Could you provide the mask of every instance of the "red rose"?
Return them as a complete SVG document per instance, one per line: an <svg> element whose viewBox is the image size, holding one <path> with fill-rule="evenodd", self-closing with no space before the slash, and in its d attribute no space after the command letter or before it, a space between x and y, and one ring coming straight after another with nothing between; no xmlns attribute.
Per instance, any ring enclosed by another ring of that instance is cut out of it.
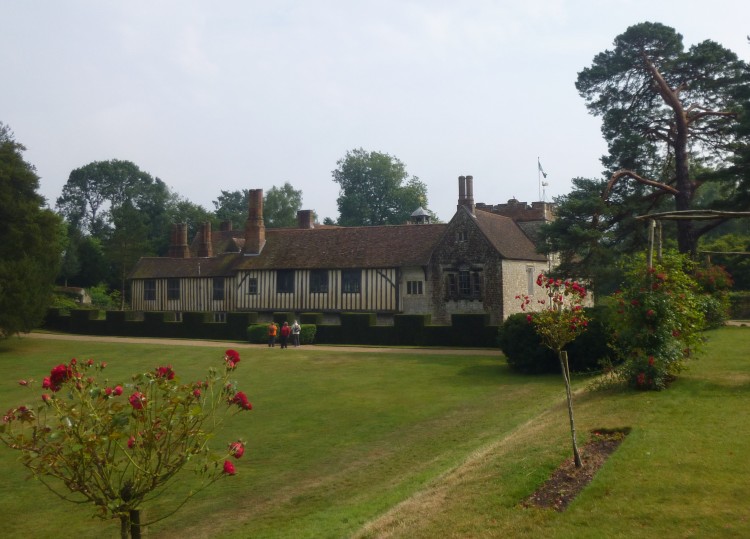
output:
<svg viewBox="0 0 750 539"><path fill-rule="evenodd" d="M72 371L70 367L64 364L60 364L52 369L49 379L49 388L53 391L59 391L61 388L63 383L72 377Z"/></svg>
<svg viewBox="0 0 750 539"><path fill-rule="evenodd" d="M167 380L171 380L175 378L175 373L170 365L165 367L158 367L156 373L158 378L166 378Z"/></svg>
<svg viewBox="0 0 750 539"><path fill-rule="evenodd" d="M127 443L127 447L130 449L132 449L135 444L135 437L131 435L128 440Z"/></svg>
<svg viewBox="0 0 750 539"><path fill-rule="evenodd" d="M135 410L139 410L143 409L146 403L146 399L144 395L140 392L136 392L129 397L129 401L131 405Z"/></svg>
<svg viewBox="0 0 750 539"><path fill-rule="evenodd" d="M235 369L236 364L240 362L240 357L238 352L232 349L225 350L225 355L224 359L226 363L228 369Z"/></svg>
<svg viewBox="0 0 750 539"><path fill-rule="evenodd" d="M48 394L42 394L41 398L45 403L49 403L51 399L51 396Z"/></svg>
<svg viewBox="0 0 750 539"><path fill-rule="evenodd" d="M19 385L23 386L27 386L28 385L28 381L23 379L18 381Z"/></svg>
<svg viewBox="0 0 750 539"><path fill-rule="evenodd" d="M119 396L122 395L123 391L123 390L122 386L118 385L113 389L113 393L115 396Z"/></svg>
<svg viewBox="0 0 750 539"><path fill-rule="evenodd" d="M229 447L229 451L231 455L238 459L242 457L245 449L244 444L240 441L230 443Z"/></svg>
<svg viewBox="0 0 750 539"><path fill-rule="evenodd" d="M46 377L43 379L42 386L45 389L51 389L52 385L51 382L50 377Z"/></svg>
<svg viewBox="0 0 750 539"><path fill-rule="evenodd" d="M231 402L238 405L241 409L246 410L252 410L252 404L248 400L247 396L243 392L239 391L234 396Z"/></svg>
<svg viewBox="0 0 750 539"><path fill-rule="evenodd" d="M106 387L104 391L105 395L105 396L110 397L113 391L111 387Z"/></svg>
<svg viewBox="0 0 750 539"><path fill-rule="evenodd" d="M193 395L194 397L199 399L201 396L201 390L197 388L193 390Z"/></svg>
<svg viewBox="0 0 750 539"><path fill-rule="evenodd" d="M223 473L227 474L228 475L235 475L235 468L233 464L229 461L225 461L223 467Z"/></svg>

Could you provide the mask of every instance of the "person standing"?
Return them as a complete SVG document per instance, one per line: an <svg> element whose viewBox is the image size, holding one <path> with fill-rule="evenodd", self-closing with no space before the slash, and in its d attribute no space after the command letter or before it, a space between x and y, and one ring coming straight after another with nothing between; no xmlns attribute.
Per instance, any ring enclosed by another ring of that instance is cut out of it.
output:
<svg viewBox="0 0 750 539"><path fill-rule="evenodd" d="M291 329L287 321L285 321L280 331L280 340L281 348L287 348L288 339L291 333Z"/></svg>
<svg viewBox="0 0 750 539"><path fill-rule="evenodd" d="M300 343L300 337L301 327L296 319L291 327L292 331L292 339L294 347L299 347Z"/></svg>
<svg viewBox="0 0 750 539"><path fill-rule="evenodd" d="M268 346L271 347L275 347L275 343L277 332L277 327L276 325L273 321L269 324L268 329Z"/></svg>

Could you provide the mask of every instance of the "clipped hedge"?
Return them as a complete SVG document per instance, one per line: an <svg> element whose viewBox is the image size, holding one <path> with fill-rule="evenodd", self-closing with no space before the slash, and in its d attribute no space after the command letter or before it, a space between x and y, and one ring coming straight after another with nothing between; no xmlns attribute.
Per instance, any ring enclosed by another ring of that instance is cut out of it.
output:
<svg viewBox="0 0 750 539"><path fill-rule="evenodd" d="M510 366L516 371L529 374L560 373L559 359L556 353L543 345L531 323L527 319L527 314L519 313L509 316L498 330L498 344L505 355ZM599 370L602 360L613 361L614 355L608 345L611 333L609 321L609 309L605 307L586 308L589 319L588 329L566 347L571 372L586 372Z"/></svg>

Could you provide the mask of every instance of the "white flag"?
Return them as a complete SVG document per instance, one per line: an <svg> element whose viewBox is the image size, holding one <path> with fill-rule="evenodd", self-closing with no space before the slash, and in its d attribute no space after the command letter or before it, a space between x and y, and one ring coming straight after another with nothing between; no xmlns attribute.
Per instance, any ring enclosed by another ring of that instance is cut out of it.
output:
<svg viewBox="0 0 750 539"><path fill-rule="evenodd" d="M538 158L538 169L541 173L545 179L547 177L547 173L544 171L540 162Z"/></svg>

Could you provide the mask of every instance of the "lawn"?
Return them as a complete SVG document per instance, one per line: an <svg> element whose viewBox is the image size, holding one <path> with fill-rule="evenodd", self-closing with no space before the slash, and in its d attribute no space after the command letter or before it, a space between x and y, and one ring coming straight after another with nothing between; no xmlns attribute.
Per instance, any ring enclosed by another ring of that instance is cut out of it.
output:
<svg viewBox="0 0 750 539"><path fill-rule="evenodd" d="M632 432L580 497L563 513L522 508L520 504L571 451L562 379L557 376L528 377L512 373L497 352L476 356L314 350L309 347L285 350L237 345L243 357L236 377L256 408L233 419L220 439L240 436L250 442L236 474L201 493L174 515L149 527L147 536L158 537L520 537L749 537L750 511L745 500L750 464L750 362L750 329L728 328L711 332L706 355L692 365L669 390L658 393L585 390L591 380L577 379L575 405L580 444L592 428L630 426ZM111 380L126 380L132 373L169 363L186 380L198 379L209 366L220 364L221 348L49 341L29 337L0 343L0 361L7 380L0 385L0 409L28 402L39 394L17 385L19 377L40 380L56 364L74 357L106 360ZM96 520L91 509L59 500L26 474L13 451L0 446L0 465L5 475L0 485L0 516L4 537L117 537L119 523ZM145 521L164 516L189 486L186 480L145 511Z"/></svg>

